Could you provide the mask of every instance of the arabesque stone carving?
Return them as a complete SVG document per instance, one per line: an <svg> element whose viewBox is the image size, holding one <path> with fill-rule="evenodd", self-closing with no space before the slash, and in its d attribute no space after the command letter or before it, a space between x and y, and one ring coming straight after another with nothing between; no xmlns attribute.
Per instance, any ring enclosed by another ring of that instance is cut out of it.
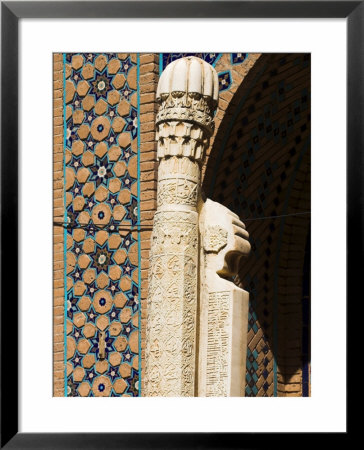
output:
<svg viewBox="0 0 364 450"><path fill-rule="evenodd" d="M235 230L242 225L236 217L222 224L212 221L210 225L204 222L211 209L209 201L202 203L200 188L201 167L206 149L214 127L213 117L218 101L218 78L215 69L204 61L194 56L180 59L169 64L161 76L156 96L161 106L156 118L158 148L157 155L159 160L157 204L151 241L146 349L146 367L145 396L165 396L230 395L236 391L230 389L231 370L236 364L232 360L232 345L236 345L236 339L231 342L231 327L235 320L234 315L238 308L235 304L239 298L234 293L238 288L232 283L220 277L237 265L242 251L234 249L234 239L241 233L246 241L247 233ZM201 229L203 243L200 256L200 235ZM248 243L243 252L247 253ZM201 332L207 339L201 338ZM203 375L199 371L203 366ZM202 365L201 358L206 358Z"/></svg>

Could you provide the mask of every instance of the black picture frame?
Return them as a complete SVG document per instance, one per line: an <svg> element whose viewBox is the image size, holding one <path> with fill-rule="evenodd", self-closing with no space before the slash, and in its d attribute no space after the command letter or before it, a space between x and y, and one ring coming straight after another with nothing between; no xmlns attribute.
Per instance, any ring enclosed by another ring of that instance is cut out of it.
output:
<svg viewBox="0 0 364 450"><path fill-rule="evenodd" d="M347 231L347 317L350 317L349 302L360 292L359 283L363 273L363 153L364 135L363 131L364 115L364 8L363 1L186 1L135 1L91 1L85 9L84 2L41 1L35 2L9 1L1 2L1 282L1 302L1 372L0 376L1 394L1 448L14 449L44 449L159 448L260 448L268 442L268 434L230 433L31 433L18 433L18 393L13 389L17 384L18 363L13 350L18 347L18 326L10 325L6 316L17 317L18 281L18 221L18 59L18 23L20 18L107 18L111 17L152 18L347 18ZM10 390L2 370L10 359L12 364L12 377ZM285 435L284 444L297 445L297 434ZM313 438L307 434L300 437L300 444L309 445ZM347 433L340 433L334 438L339 442L348 436L349 427ZM278 433L270 436L270 445L281 438ZM7 337L12 334L12 346L8 345ZM333 70L337 62L333 60Z"/></svg>

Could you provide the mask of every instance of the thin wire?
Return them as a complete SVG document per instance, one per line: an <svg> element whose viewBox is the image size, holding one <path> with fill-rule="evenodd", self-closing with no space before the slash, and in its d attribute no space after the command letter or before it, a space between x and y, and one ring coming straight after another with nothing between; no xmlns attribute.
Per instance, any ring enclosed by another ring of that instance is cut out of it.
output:
<svg viewBox="0 0 364 450"><path fill-rule="evenodd" d="M243 219L241 220L245 222L248 221L260 220L267 219L271 219L287 217L291 216L295 216L311 214L311 211L307 211L305 212L293 213L289 214L272 216L268 216L255 218L249 218Z"/></svg>
<svg viewBox="0 0 364 450"><path fill-rule="evenodd" d="M87 229L95 227L96 228L103 229L108 227L109 223L105 225L101 224L77 223L67 223L58 221L54 221L53 224L55 226L61 226L68 229L73 228L80 228ZM241 220L244 222L262 220L282 218L285 217L306 215L311 213L311 211L304 211L306 212L293 213L282 215L268 216L252 218L247 218ZM115 230L128 231L137 231L135 232L144 231L149 231L154 228L150 226L146 226L139 224L134 225L124 226L115 226ZM138 227L139 225L139 231Z"/></svg>

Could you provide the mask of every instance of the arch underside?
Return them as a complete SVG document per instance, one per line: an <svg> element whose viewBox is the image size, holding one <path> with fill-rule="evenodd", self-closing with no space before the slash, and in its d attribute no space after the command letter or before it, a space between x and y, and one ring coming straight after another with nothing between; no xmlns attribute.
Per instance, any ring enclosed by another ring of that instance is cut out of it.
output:
<svg viewBox="0 0 364 450"><path fill-rule="evenodd" d="M225 205L237 214L245 223L250 236L252 250L250 256L242 262L236 283L247 290L250 296L246 390L246 396L309 396L309 258L310 210L310 54L261 54L254 62L231 97L213 141L204 171L203 190L208 197Z"/></svg>

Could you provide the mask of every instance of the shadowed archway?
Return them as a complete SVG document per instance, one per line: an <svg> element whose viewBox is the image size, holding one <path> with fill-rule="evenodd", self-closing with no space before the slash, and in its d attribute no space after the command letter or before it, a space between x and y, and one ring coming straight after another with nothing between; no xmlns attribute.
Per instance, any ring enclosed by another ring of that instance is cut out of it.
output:
<svg viewBox="0 0 364 450"><path fill-rule="evenodd" d="M214 140L205 170L203 189L207 196L223 204L235 212L245 222L251 238L252 254L242 264L240 272L235 281L250 292L246 389L246 396L295 396L308 395L309 345L309 267L310 195L310 54L264 54L259 57L238 88L229 104Z"/></svg>

